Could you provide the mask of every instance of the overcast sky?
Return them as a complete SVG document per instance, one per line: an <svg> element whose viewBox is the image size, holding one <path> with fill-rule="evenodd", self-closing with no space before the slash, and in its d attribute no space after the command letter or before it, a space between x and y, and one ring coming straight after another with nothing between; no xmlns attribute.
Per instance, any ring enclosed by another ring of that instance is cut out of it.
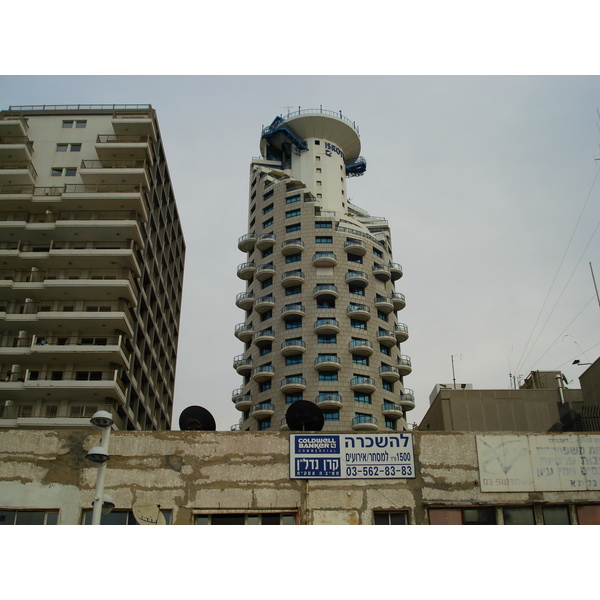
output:
<svg viewBox="0 0 600 600"><path fill-rule="evenodd" d="M409 415L409 422L419 422L427 410L433 385L453 381L452 356L457 383L471 383L477 388L510 388L512 377L526 376L530 370L563 370L572 387L579 387L578 377L585 367L571 365L574 359L592 363L600 354L600 317L589 262L600 282L600 221L599 134L600 77L289 76L71 76L1 76L0 108L23 104L150 103L156 108L187 247L173 426L183 408L198 404L212 411L219 430L227 430L240 419L230 394L243 381L232 368L233 357L244 350L232 332L245 316L235 305L235 295L246 288L235 272L246 256L237 249L237 238L246 233L250 160L259 154L260 128L290 110L317 108L340 111L359 125L366 175L348 180L348 193L353 203L390 221L395 262L402 264L405 275L395 285L408 301L398 320L408 325L410 337L401 350L412 358L413 371L404 384L415 391L416 407Z"/></svg>

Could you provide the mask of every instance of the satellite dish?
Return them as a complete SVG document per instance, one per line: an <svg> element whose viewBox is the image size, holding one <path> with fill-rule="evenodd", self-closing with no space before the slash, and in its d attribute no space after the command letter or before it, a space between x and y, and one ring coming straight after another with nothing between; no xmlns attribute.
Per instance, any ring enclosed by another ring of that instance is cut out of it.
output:
<svg viewBox="0 0 600 600"><path fill-rule="evenodd" d="M193 430L216 431L216 426L215 419L207 409L199 406L189 406L180 414L179 421L180 430Z"/></svg>
<svg viewBox="0 0 600 600"><path fill-rule="evenodd" d="M286 421L291 431L321 431L324 425L324 417L321 409L313 403L308 401L297 401L290 405L286 413Z"/></svg>
<svg viewBox="0 0 600 600"><path fill-rule="evenodd" d="M166 525L166 521L164 515L161 513L159 505L141 501L137 501L132 508L134 517L139 525Z"/></svg>

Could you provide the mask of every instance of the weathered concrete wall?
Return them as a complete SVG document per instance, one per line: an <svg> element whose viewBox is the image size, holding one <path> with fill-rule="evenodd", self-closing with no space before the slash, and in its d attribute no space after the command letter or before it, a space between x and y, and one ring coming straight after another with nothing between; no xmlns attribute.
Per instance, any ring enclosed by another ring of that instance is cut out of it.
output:
<svg viewBox="0 0 600 600"><path fill-rule="evenodd" d="M170 510L174 524L192 524L194 511L236 509L243 513L272 509L297 512L303 524L372 524L374 510L408 510L411 523L427 523L427 506L472 506L543 503L600 503L600 493L587 491L558 492L482 493L480 489L475 433L415 432L416 478L377 480L302 480L289 478L289 434L282 432L197 432L193 431L141 432L116 431L111 434L110 447L111 458L106 471L106 493L111 495L118 509L130 509L136 501L148 501ZM10 430L0 432L0 508L60 508L59 524L81 524L83 510L91 508L97 472L85 459L86 451L99 443L99 434L76 431L36 431Z"/></svg>

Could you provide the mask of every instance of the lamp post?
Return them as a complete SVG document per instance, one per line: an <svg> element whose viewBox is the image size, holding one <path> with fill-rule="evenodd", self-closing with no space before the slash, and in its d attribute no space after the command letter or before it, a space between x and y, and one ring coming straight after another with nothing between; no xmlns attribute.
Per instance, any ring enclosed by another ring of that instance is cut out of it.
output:
<svg viewBox="0 0 600 600"><path fill-rule="evenodd" d="M97 471L95 495L93 504L92 525L99 525L105 498L104 491L104 486L107 463L110 457L108 453L111 428L114 422L110 414L106 411L97 411L90 420L94 428L102 431L100 446L95 446L87 453L86 458L92 462L98 465ZM114 505L109 497L107 497L107 507L110 511Z"/></svg>

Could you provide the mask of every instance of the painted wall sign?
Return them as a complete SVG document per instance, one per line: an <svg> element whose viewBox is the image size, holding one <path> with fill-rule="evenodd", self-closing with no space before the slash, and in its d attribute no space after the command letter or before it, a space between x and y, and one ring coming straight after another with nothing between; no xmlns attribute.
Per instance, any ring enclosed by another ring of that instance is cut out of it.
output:
<svg viewBox="0 0 600 600"><path fill-rule="evenodd" d="M324 478L347 479L397 478L415 478L413 443L412 434L404 432L392 434L290 434L290 478Z"/></svg>
<svg viewBox="0 0 600 600"><path fill-rule="evenodd" d="M546 435L488 435L476 436L481 488L482 492L492 492L549 491L600 490L600 435L571 434L550 436Z"/></svg>
<svg viewBox="0 0 600 600"><path fill-rule="evenodd" d="M341 156L342 160L344 159L344 155L340 148L328 142L325 142L325 154L328 156L332 156L334 152Z"/></svg>

